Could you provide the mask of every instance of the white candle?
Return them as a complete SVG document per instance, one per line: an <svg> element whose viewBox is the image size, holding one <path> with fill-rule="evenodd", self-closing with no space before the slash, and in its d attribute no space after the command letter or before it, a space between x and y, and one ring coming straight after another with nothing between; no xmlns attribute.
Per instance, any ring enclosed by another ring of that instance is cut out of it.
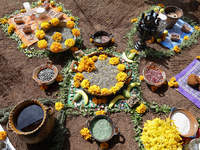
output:
<svg viewBox="0 0 200 150"><path fill-rule="evenodd" d="M25 2L24 4L23 2L23 5L26 10L27 14L31 14L31 10L30 3L29 2Z"/></svg>

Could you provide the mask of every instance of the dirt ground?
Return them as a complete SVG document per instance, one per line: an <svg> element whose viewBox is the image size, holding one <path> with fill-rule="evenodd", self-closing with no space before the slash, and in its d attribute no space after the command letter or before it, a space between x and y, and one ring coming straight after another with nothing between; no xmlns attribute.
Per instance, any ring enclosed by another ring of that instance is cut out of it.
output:
<svg viewBox="0 0 200 150"><path fill-rule="evenodd" d="M63 3L65 8L68 10L72 10L72 14L79 17L79 27L81 30L83 41L83 45L88 48L94 47L94 45L89 42L90 35L95 33L96 31L103 30L113 34L117 46L116 50L122 52L125 50L127 44L127 40L123 38L132 26L131 19L135 18L152 5L156 5L161 2L158 0L75 0L56 0L57 3ZM57 83L50 85L47 91L43 92L32 78L33 70L38 66L46 62L47 58L32 58L30 59L17 49L16 42L5 35L1 28L0 30L0 86L0 109L15 105L20 102L26 99L49 98L56 98L55 92L58 92L59 87ZM166 87L159 88L155 93L151 92L148 85L144 82L142 82L143 100L152 102L154 101L161 105L165 104L171 107L178 107L187 109L193 113L195 117L200 118L200 109L174 89ZM148 58L142 59L140 65L139 74L142 74L142 69L150 62L155 62L158 67L162 68L165 72L168 80L180 72L192 62L199 53L200 45L200 37L197 45L184 49L182 54L166 59ZM133 137L134 133L133 124L131 121L130 114L122 113L111 114L110 116L116 126L120 128L120 134L112 138L109 142L109 149L114 150L139 150L138 146ZM87 118L79 116L75 118L73 117L67 118L65 126L69 129L70 133L66 135L64 150L100 150L99 143L95 142L88 142L81 138L80 131L85 125ZM184 16L189 17L194 20L199 24L200 22L200 0L168 0L161 3L166 6L172 5L180 7L184 11ZM32 145L26 144L20 141L14 133L8 131L8 136L14 147L18 150L49 150L52 143L43 142ZM23 3L26 0L17 0L20 2L9 0L1 0L0 11L0 17L4 17L6 14L10 14L17 9L19 10L23 8ZM64 61L54 58L52 58L53 64L58 68L59 74L64 65ZM158 50L162 49L167 50L164 46L157 44L149 44L147 45ZM143 121L159 115L156 115L151 112L147 112L143 118ZM139 39L136 35L133 40L135 42ZM3 127L6 131L5 124L2 124Z"/></svg>

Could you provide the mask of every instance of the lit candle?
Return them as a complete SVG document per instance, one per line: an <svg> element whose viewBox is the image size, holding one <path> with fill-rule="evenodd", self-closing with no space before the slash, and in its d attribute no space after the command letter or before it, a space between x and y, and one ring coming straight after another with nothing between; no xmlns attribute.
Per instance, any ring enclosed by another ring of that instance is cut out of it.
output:
<svg viewBox="0 0 200 150"><path fill-rule="evenodd" d="M25 2L24 4L23 2L23 5L27 13L27 14L31 14L31 10L30 3L29 2Z"/></svg>

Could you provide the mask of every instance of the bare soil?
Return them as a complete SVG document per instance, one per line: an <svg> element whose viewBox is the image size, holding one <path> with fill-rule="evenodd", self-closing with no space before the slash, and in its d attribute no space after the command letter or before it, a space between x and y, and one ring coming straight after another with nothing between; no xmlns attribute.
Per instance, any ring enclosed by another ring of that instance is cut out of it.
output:
<svg viewBox="0 0 200 150"><path fill-rule="evenodd" d="M79 17L79 27L81 30L83 41L83 46L86 48L96 47L89 42L90 34L93 34L97 31L103 30L113 34L117 46L116 50L122 53L125 49L127 44L127 40L123 38L132 26L131 19L135 18L151 6L161 2L158 0L75 0L57 0L56 3L63 3L65 8L68 10L72 10L72 14ZM33 70L38 66L46 62L47 58L32 58L30 59L17 49L17 45L15 41L9 38L1 29L0 32L0 84L0 109L16 105L17 103L27 99L48 98L56 98L55 93L59 91L59 86L56 82L49 86L49 87L45 92L41 90L36 82L32 78ZM171 107L178 107L187 109L193 113L195 117L200 118L200 110L190 101L174 89L166 86L159 88L155 93L151 92L150 87L144 82L142 82L143 100L152 102L154 101L161 105L165 104ZM146 58L141 60L139 71L139 74L142 74L142 69L150 62L155 62L156 65L164 70L168 80L180 72L192 62L199 53L200 45L200 37L197 45L184 49L182 54L165 59L151 58ZM133 137L134 133L133 126L130 115L125 113L118 113L110 115L110 116L116 126L120 128L120 134L112 138L109 142L109 149L116 150L138 150L139 148ZM70 133L66 134L64 150L100 150L99 143L94 141L88 142L81 138L80 131L85 125L87 118L79 116L67 118L65 126L69 129ZM182 9L185 16L195 20L199 25L200 21L200 0L168 0L161 3L166 6L173 5ZM14 147L18 150L49 150L53 142L49 143L44 141L33 145L22 143L13 132L8 132L8 136ZM11 0L1 0L0 11L0 16L1 18L17 9L19 10L23 8L23 3L26 0L18 0L19 2ZM51 58L51 59L60 72L64 66L64 61L56 58ZM159 117L159 115L148 111L143 118L143 122L154 117ZM162 49L167 50L164 46L157 44L148 44L148 46L152 47L158 51ZM133 39L134 42L138 41L138 37L136 35ZM6 130L5 124L2 124L3 128ZM160 117L164 119L164 115Z"/></svg>

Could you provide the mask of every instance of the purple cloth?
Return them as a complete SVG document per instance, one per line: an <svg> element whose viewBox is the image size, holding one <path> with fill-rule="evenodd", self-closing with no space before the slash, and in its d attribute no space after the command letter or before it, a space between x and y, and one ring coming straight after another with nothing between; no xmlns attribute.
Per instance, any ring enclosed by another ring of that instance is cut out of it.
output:
<svg viewBox="0 0 200 150"><path fill-rule="evenodd" d="M200 73L200 61L197 59L196 59L190 63L185 69L175 76L176 79L179 85L179 87L175 89L178 89L178 91L192 102L198 107L200 108L200 92L198 88L199 87L192 87L187 84L187 80L189 75L192 74L198 75L199 77Z"/></svg>

